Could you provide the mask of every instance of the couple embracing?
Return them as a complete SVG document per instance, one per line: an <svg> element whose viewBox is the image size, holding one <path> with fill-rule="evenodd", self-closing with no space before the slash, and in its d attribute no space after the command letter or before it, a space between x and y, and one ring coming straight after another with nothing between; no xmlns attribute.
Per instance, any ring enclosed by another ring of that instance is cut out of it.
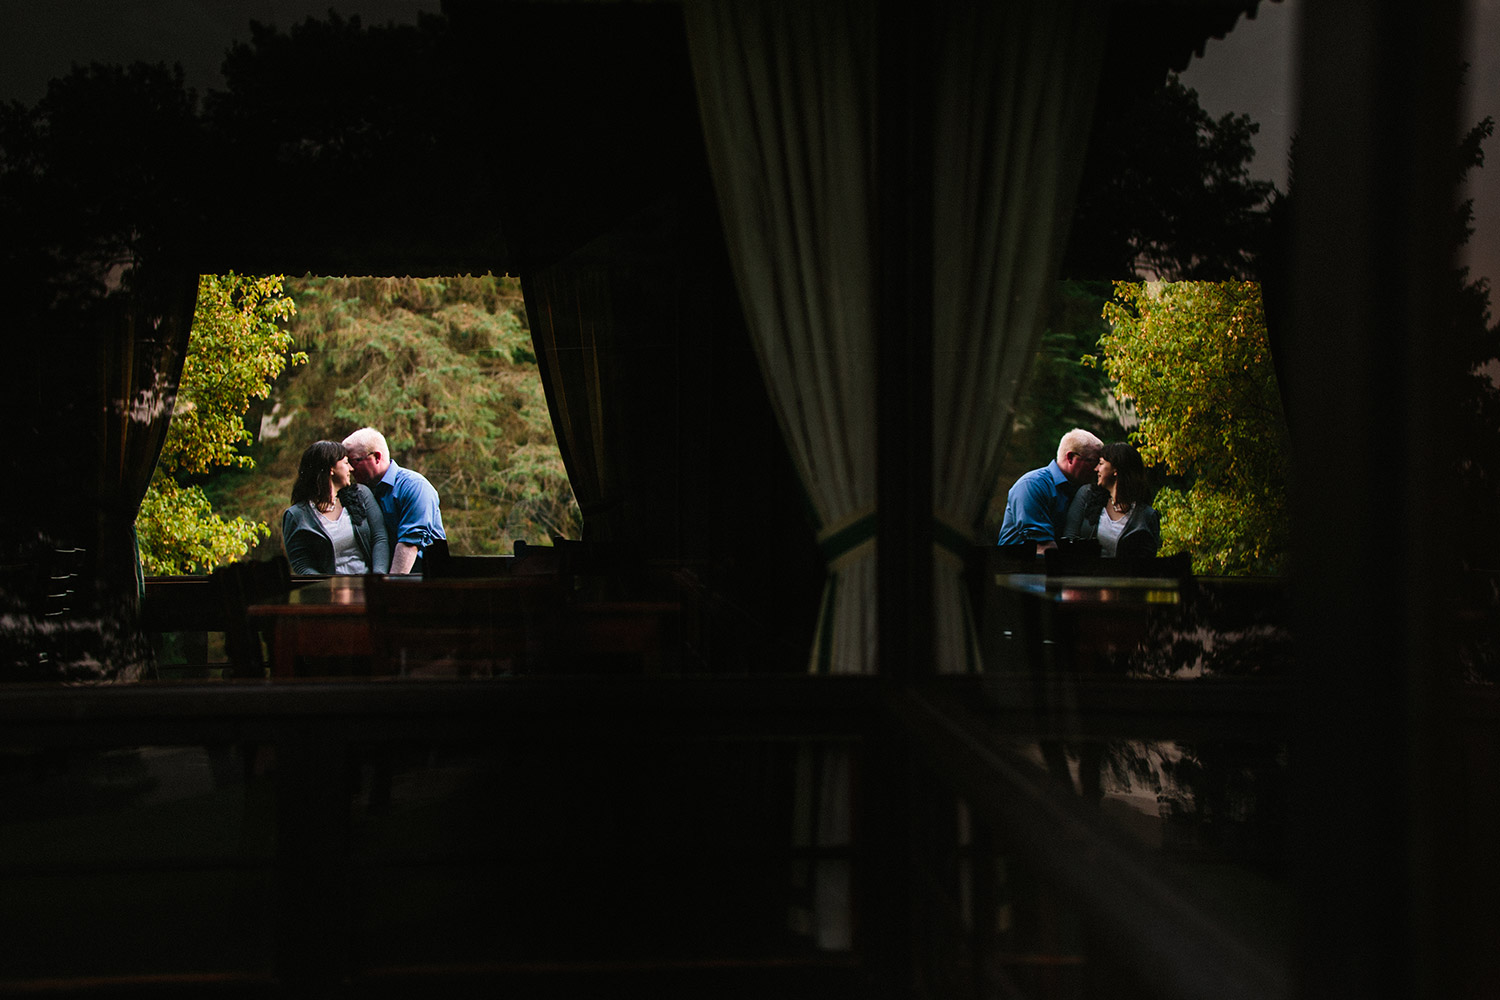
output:
<svg viewBox="0 0 1500 1000"><path fill-rule="evenodd" d="M1160 516L1149 504L1151 492L1142 458L1134 446L1126 442L1104 443L1089 431L1075 428L1061 438L1054 461L1019 478L1009 492L998 544L1036 543L1038 553L1056 546L1060 540L1098 540L1103 557L1151 557L1157 555L1161 542Z"/></svg>
<svg viewBox="0 0 1500 1000"><path fill-rule="evenodd" d="M291 506L284 512L282 524L283 542L292 572L299 575L409 574L417 567L421 551L436 540L445 539L438 494L426 478L392 460L384 436L368 426L352 433L342 441L317 441L303 452L291 495Z"/></svg>

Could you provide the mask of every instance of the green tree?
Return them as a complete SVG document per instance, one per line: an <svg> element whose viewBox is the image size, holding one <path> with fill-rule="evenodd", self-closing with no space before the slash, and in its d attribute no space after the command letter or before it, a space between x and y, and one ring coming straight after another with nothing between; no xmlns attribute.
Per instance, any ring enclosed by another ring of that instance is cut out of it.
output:
<svg viewBox="0 0 1500 1000"><path fill-rule="evenodd" d="M1114 401L1104 371L1085 364L1082 358L1095 352L1101 336L1109 330L1100 313L1109 296L1108 282L1059 281L1053 291L1047 323L1016 406L1017 415L1007 449L1019 459L1022 468L1029 469L1053 453L1062 434L1075 427L1087 427L1106 441L1123 439L1127 426L1134 424L1134 414Z"/></svg>
<svg viewBox="0 0 1500 1000"><path fill-rule="evenodd" d="M1115 397L1133 405L1141 423L1132 435L1148 464L1158 466L1174 478L1154 501L1163 521L1163 553L1190 551L1197 573L1270 574L1284 570L1288 540L1287 507L1288 451L1285 422L1270 353L1259 285L1248 281L1155 283L1116 282L1115 299L1103 309L1111 328L1100 340L1101 357L1089 361L1101 365L1115 383Z"/></svg>
<svg viewBox="0 0 1500 1000"><path fill-rule="evenodd" d="M1454 268L1448 294L1451 298L1446 315L1451 317L1452 331L1440 341L1450 347L1442 398L1446 404L1444 433L1457 466L1456 509L1479 511L1500 510L1500 389L1495 378L1500 361L1500 324L1492 323L1489 280L1471 277L1467 267ZM1485 518L1478 518L1475 530L1462 548L1462 557L1469 568L1500 569L1500 532ZM1459 145L1456 158L1457 178L1462 180L1471 169L1484 166L1483 144L1494 134L1494 119L1487 117L1471 128ZM1474 219L1472 198L1461 202L1455 210L1453 244L1456 252L1472 236Z"/></svg>
<svg viewBox="0 0 1500 1000"><path fill-rule="evenodd" d="M244 450L253 440L244 420L252 400L267 396L275 379L287 365L305 363L306 354L292 351L292 336L277 324L295 313L294 301L284 294L281 276L253 277L232 274L200 276L194 319L174 413L160 457L136 523L143 567L147 574L181 574L207 571L243 556L270 531L264 523L239 517L228 519L215 512L198 479L220 468L249 468L254 461Z"/></svg>
<svg viewBox="0 0 1500 1000"><path fill-rule="evenodd" d="M1197 93L1171 73L1161 87L1100 122L1080 185L1069 247L1063 269L1068 276L1099 279L1144 278L1168 281L1250 279L1270 241L1272 209L1278 197L1273 182L1252 179L1248 170L1259 125L1245 115L1226 114L1215 119L1199 106Z"/></svg>

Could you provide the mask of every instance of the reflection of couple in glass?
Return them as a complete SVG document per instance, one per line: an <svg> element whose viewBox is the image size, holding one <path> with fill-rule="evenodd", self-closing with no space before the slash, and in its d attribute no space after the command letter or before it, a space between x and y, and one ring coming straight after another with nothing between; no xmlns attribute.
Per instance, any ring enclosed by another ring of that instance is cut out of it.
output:
<svg viewBox="0 0 1500 1000"><path fill-rule="evenodd" d="M383 513L369 487L354 482L353 469L344 443L324 440L310 445L303 453L291 495L291 506L284 512L282 524L283 542L294 575L352 575L390 572L391 548Z"/></svg>
<svg viewBox="0 0 1500 1000"><path fill-rule="evenodd" d="M1104 443L1090 431L1076 428L1062 435L1054 462L1022 475L1010 489L998 543L1004 545L1033 542L1039 553L1064 541L1098 541L1102 556L1154 557L1161 544L1160 518L1150 504L1152 494L1142 458L1134 446L1126 442Z"/></svg>

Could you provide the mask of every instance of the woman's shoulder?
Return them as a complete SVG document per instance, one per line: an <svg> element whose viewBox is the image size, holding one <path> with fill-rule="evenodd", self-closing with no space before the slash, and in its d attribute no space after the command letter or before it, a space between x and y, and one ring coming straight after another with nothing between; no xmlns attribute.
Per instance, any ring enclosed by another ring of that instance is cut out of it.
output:
<svg viewBox="0 0 1500 1000"><path fill-rule="evenodd" d="M1066 538L1091 537L1089 524L1097 513L1103 508L1103 499L1108 497L1108 492L1095 486L1085 485L1075 493L1067 508L1063 534Z"/></svg>
<svg viewBox="0 0 1500 1000"><path fill-rule="evenodd" d="M1109 491L1096 485L1083 485L1077 492L1072 503L1084 507L1096 504L1102 508L1104 501L1109 495Z"/></svg>
<svg viewBox="0 0 1500 1000"><path fill-rule="evenodd" d="M1140 503L1133 510L1133 521L1142 526L1148 526L1153 530L1159 530L1160 517L1155 508L1148 504Z"/></svg>
<svg viewBox="0 0 1500 1000"><path fill-rule="evenodd" d="M363 516L373 522L383 524L383 511L379 502L370 488L362 484L353 484L357 501L363 511Z"/></svg>
<svg viewBox="0 0 1500 1000"><path fill-rule="evenodd" d="M288 506L284 511L282 517L283 526L290 525L297 527L316 527L318 516L312 504L307 501L299 501Z"/></svg>

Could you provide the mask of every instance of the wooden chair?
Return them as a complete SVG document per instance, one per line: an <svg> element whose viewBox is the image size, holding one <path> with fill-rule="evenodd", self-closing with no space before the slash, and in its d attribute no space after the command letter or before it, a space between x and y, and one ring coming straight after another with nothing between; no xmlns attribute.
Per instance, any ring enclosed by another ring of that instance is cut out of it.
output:
<svg viewBox="0 0 1500 1000"><path fill-rule="evenodd" d="M555 545L534 545L518 539L513 546L512 574L519 576L548 576L560 578L562 573L562 566L559 551Z"/></svg>
<svg viewBox="0 0 1500 1000"><path fill-rule="evenodd" d="M422 559L422 576L427 579L476 578L490 578L510 575L515 561L512 556L498 555L454 555L450 552L446 539L435 541L424 549Z"/></svg>
<svg viewBox="0 0 1500 1000"><path fill-rule="evenodd" d="M292 587L289 562L283 554L266 561L240 561L212 570L210 580L221 610L225 636L225 649L234 677L265 677L267 665L258 630L250 623L246 613L248 607L258 601L289 593Z"/></svg>
<svg viewBox="0 0 1500 1000"><path fill-rule="evenodd" d="M1038 544L1034 541L1025 541L1020 543L1002 544L991 547L991 564L1016 565L1019 569L1001 571L1028 571L1034 568Z"/></svg>
<svg viewBox="0 0 1500 1000"><path fill-rule="evenodd" d="M405 677L478 677L545 670L558 651L564 596L556 577L523 577L415 579L372 576L365 579L365 595L374 652L373 670L377 673Z"/></svg>

